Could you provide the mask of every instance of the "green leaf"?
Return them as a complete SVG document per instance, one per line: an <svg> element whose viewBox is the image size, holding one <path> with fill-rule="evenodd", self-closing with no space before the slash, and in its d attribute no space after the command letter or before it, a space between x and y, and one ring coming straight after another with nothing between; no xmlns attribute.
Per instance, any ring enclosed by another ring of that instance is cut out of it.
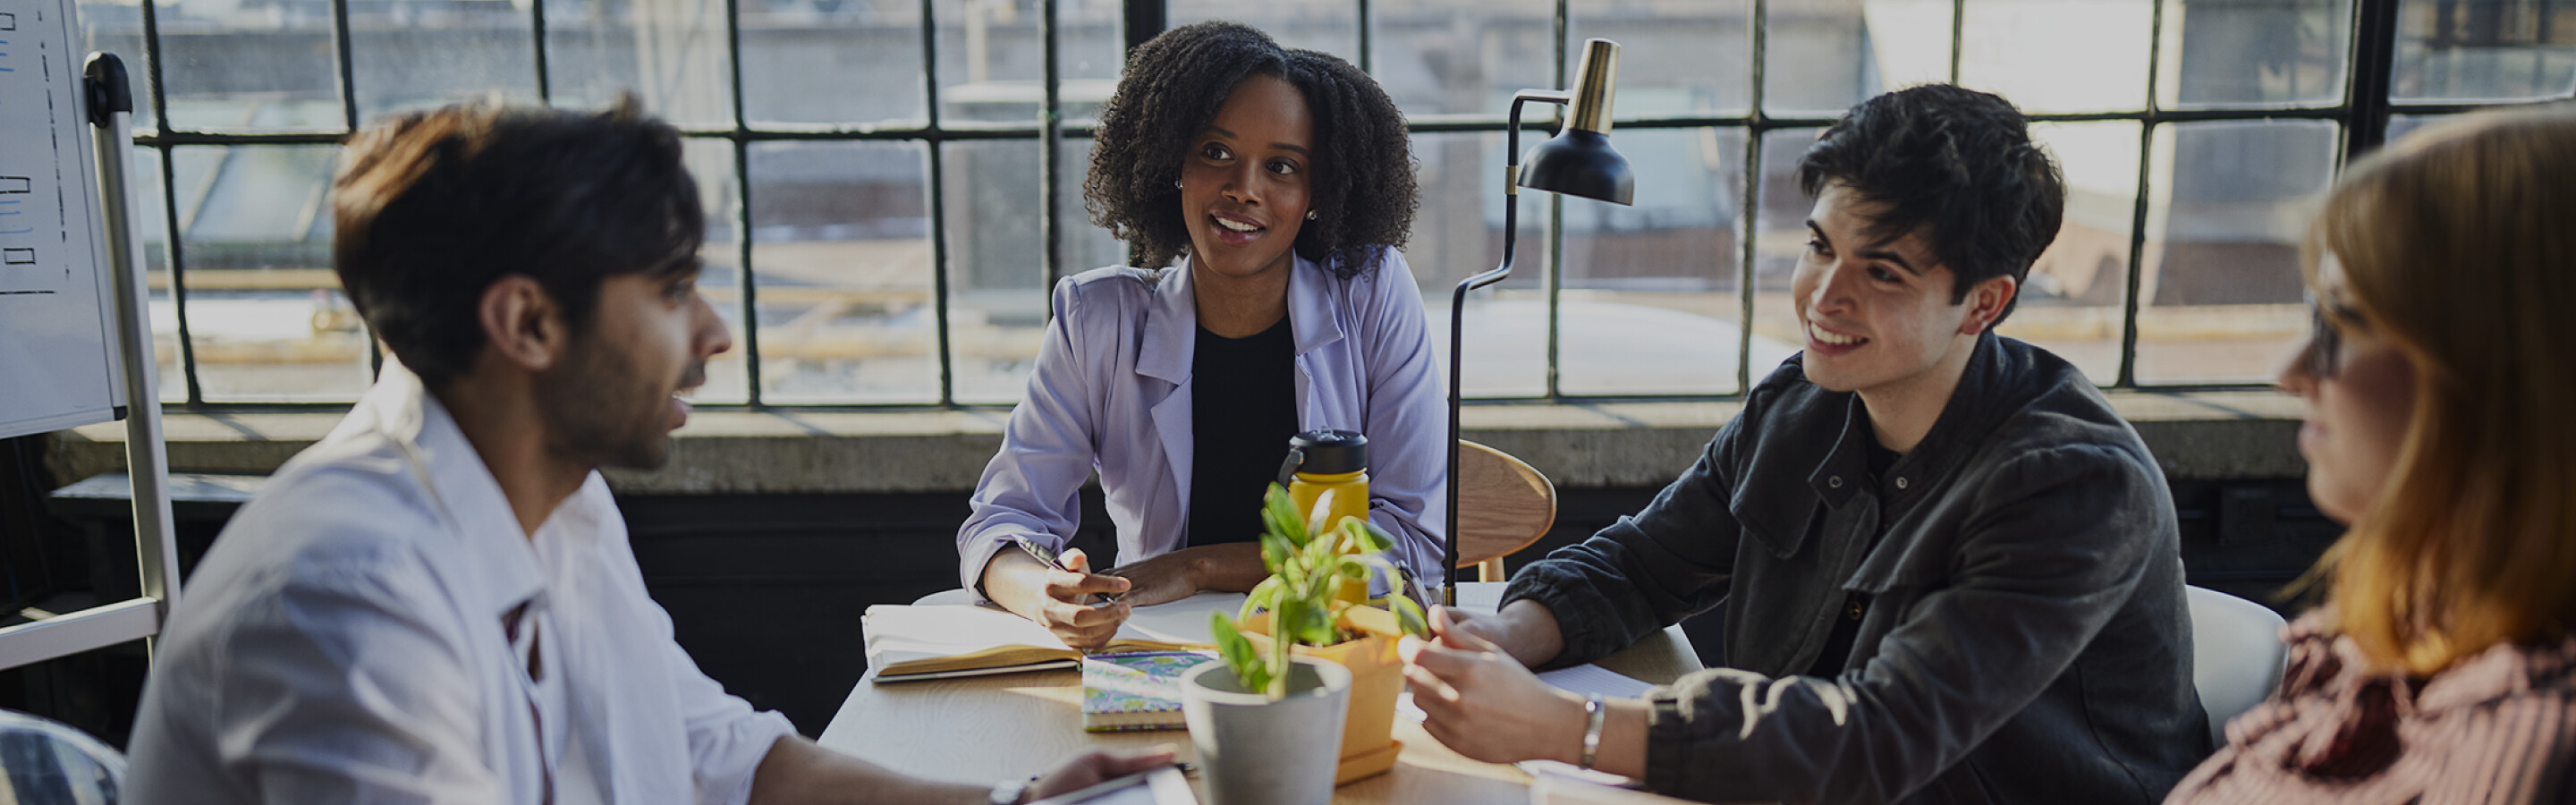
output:
<svg viewBox="0 0 2576 805"><path fill-rule="evenodd" d="M1301 546L1306 543L1308 533L1305 527L1305 518L1299 513L1293 498L1284 486L1274 483L1270 487L1265 497L1265 519L1275 517L1277 521L1270 526L1293 545Z"/></svg>
<svg viewBox="0 0 2576 805"><path fill-rule="evenodd" d="M1211 632L1221 656L1246 690L1265 690L1271 687L1271 669L1263 664L1263 659L1250 641L1241 634L1232 620L1220 611L1211 611Z"/></svg>
<svg viewBox="0 0 2576 805"><path fill-rule="evenodd" d="M1278 596L1286 589L1285 581L1274 575L1263 580L1248 592L1246 600L1237 619L1248 619L1255 613L1264 609L1275 609Z"/></svg>
<svg viewBox="0 0 2576 805"><path fill-rule="evenodd" d="M1429 633L1426 615L1422 607L1404 594L1391 594L1384 601L1397 617L1404 632L1419 637L1429 638Z"/></svg>
<svg viewBox="0 0 2576 805"><path fill-rule="evenodd" d="M1273 612L1273 650L1269 658L1268 697L1274 701L1285 697L1293 651L1290 646L1292 632L1290 627L1302 621L1311 607L1308 601L1293 598L1281 602L1281 607Z"/></svg>
<svg viewBox="0 0 2576 805"><path fill-rule="evenodd" d="M1310 517L1306 521L1306 532L1311 535L1325 535L1333 533L1331 529L1332 524L1326 521L1332 516L1332 503L1342 490L1338 489L1325 489L1313 503ZM1329 540L1315 540L1319 542L1329 542Z"/></svg>
<svg viewBox="0 0 2576 805"><path fill-rule="evenodd" d="M1350 532L1359 552L1382 553L1390 550L1394 542L1393 536L1374 523L1354 518L1346 518L1345 529Z"/></svg>
<svg viewBox="0 0 2576 805"><path fill-rule="evenodd" d="M1297 547L1275 528L1260 535L1260 542L1264 566L1274 574L1278 573L1294 554Z"/></svg>

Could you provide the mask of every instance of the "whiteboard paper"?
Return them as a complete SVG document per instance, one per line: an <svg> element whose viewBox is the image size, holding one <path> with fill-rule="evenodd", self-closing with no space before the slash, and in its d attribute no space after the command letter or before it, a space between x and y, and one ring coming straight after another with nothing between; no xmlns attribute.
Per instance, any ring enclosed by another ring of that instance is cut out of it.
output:
<svg viewBox="0 0 2576 805"><path fill-rule="evenodd" d="M103 259L90 132L80 88L83 59L66 0L0 0L0 438L108 421L123 397L116 378L107 277Z"/></svg>

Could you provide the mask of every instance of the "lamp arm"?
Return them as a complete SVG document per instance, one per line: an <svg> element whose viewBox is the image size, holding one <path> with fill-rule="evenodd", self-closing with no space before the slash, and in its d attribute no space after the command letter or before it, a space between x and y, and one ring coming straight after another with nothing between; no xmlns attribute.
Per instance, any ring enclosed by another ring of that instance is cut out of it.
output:
<svg viewBox="0 0 2576 805"><path fill-rule="evenodd" d="M1464 279L1455 286L1449 318L1450 332L1447 462L1442 606L1456 606L1456 573L1459 563L1459 441L1461 433L1463 304L1469 291L1491 285L1508 277L1515 265L1516 253L1519 148L1517 144L1523 103L1534 101L1568 105L1573 98L1570 92L1524 89L1515 94L1509 107L1506 134L1506 201L1503 226L1503 254L1499 266Z"/></svg>

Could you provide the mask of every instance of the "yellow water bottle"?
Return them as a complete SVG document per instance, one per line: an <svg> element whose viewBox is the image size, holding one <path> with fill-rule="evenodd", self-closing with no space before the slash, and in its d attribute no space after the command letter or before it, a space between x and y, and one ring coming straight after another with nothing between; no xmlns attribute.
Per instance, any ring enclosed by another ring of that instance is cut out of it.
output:
<svg viewBox="0 0 2576 805"><path fill-rule="evenodd" d="M1367 438L1358 432L1338 430L1318 430L1295 434L1289 441L1290 450L1280 472L1280 482L1286 486L1300 514L1312 521L1316 502L1329 490L1327 528L1337 528L1345 516L1367 520L1370 507L1367 470ZM1346 583L1336 597L1354 603L1366 599L1366 583Z"/></svg>

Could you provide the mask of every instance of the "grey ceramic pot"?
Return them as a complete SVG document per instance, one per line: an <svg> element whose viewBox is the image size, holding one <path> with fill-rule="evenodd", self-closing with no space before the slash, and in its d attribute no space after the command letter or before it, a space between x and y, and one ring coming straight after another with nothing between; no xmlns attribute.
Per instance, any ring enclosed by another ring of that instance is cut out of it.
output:
<svg viewBox="0 0 2576 805"><path fill-rule="evenodd" d="M1202 663L1183 676L1182 695L1185 721L1204 772L1211 805L1330 805L1351 679L1349 671L1338 664L1306 657L1295 657L1286 697L1274 702L1259 692L1246 692L1225 662Z"/></svg>

